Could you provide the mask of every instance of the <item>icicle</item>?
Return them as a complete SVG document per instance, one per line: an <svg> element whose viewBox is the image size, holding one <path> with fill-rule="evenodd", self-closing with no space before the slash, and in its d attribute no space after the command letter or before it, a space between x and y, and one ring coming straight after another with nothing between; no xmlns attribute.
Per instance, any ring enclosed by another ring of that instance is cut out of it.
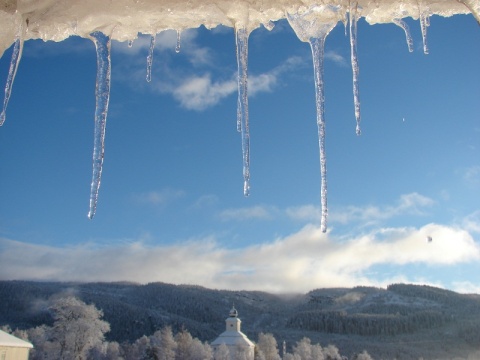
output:
<svg viewBox="0 0 480 360"><path fill-rule="evenodd" d="M0 127L4 124L6 117L6 111L7 107L10 97L15 77L20 61L22 55L23 47L23 40L21 34L21 29L14 43L10 65L5 87L5 95L4 99L2 112L0 114Z"/></svg>
<svg viewBox="0 0 480 360"><path fill-rule="evenodd" d="M351 5L349 12L349 26L350 38L351 56L351 60L353 75L353 88L354 104L356 123L356 134L359 135L361 134L360 123L361 119L360 112L359 87L359 80L358 82L359 70L357 52L357 11L358 3L354 3L355 10Z"/></svg>
<svg viewBox="0 0 480 360"><path fill-rule="evenodd" d="M324 46L326 37L310 39L310 43L312 51L315 79L316 102L317 116L317 121L319 142L320 154L321 186L321 231L326 233L328 212L327 201L326 153L325 146L325 132L324 101L325 101L324 94L323 74L324 68L323 64L324 58Z"/></svg>
<svg viewBox="0 0 480 360"><path fill-rule="evenodd" d="M317 121L319 143L320 157L321 187L321 231L326 233L327 227L328 210L327 203L327 174L326 161L325 138L325 118L324 114L325 110L324 103L325 102L324 93L323 75L324 67L324 50L325 40L327 36L337 23L318 23L317 18L308 12L303 15L293 15L287 14L287 18L300 40L309 42L311 47L314 67L314 75L316 99Z"/></svg>
<svg viewBox="0 0 480 360"><path fill-rule="evenodd" d="M98 194L100 186L104 154L105 131L110 92L111 69L110 46L110 37L98 31L91 34L96 47L97 59L97 69L96 88L95 92L96 98L93 159L93 171L90 196L90 206L88 218L92 219L95 215L98 198Z"/></svg>
<svg viewBox="0 0 480 360"><path fill-rule="evenodd" d="M237 103L237 132L241 132L242 130L242 123L241 125L242 119L242 115L240 110L241 110L240 100L240 96L238 96Z"/></svg>
<svg viewBox="0 0 480 360"><path fill-rule="evenodd" d="M132 48L134 41L135 40L128 40L128 47L131 48Z"/></svg>
<svg viewBox="0 0 480 360"><path fill-rule="evenodd" d="M429 53L427 41L427 29L430 24L429 14L428 11L419 9L420 13L420 23L422 36L423 42L423 46L424 54L428 54Z"/></svg>
<svg viewBox="0 0 480 360"><path fill-rule="evenodd" d="M409 51L409 52L413 52L413 42L408 25L402 20L400 19L394 19L393 22L395 24L403 29L405 33L406 37L407 44Z"/></svg>
<svg viewBox="0 0 480 360"><path fill-rule="evenodd" d="M180 52L181 38L181 33L178 29L177 31L177 39L176 46L175 50L177 54L178 53Z"/></svg>
<svg viewBox="0 0 480 360"><path fill-rule="evenodd" d="M153 57L154 50L156 38L156 34L155 34L151 36L149 51L149 53L147 57L147 67L146 78L147 82L151 82L151 73L152 69Z"/></svg>
<svg viewBox="0 0 480 360"><path fill-rule="evenodd" d="M248 75L248 31L243 27L236 29L236 49L238 69L238 97L237 120L240 120L241 137L242 141L243 165L244 189L244 195L249 197L250 187L250 143L249 126L248 103L248 93L247 89Z"/></svg>

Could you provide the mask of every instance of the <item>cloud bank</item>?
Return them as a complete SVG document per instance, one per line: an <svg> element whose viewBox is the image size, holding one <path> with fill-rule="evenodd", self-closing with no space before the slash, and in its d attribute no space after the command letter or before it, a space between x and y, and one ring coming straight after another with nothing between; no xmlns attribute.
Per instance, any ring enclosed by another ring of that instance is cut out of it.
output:
<svg viewBox="0 0 480 360"><path fill-rule="evenodd" d="M435 224L429 224L419 228L386 228L348 239L338 239L330 233L323 234L317 226L307 225L297 232L270 242L238 249L231 249L221 246L214 237L193 239L177 245L153 246L137 241L101 247L89 243L71 247L57 247L29 244L0 237L0 261L2 265L1 280L18 279L76 281L84 282L99 281L129 281L143 283L159 281L177 284L194 284L216 289L234 289L261 290L273 292L302 292L321 287L349 287L359 285L385 286L390 283L403 281L412 282L417 281L402 274L380 279L370 270L375 266L388 264L398 266L421 264L432 266L451 266L480 260L480 247L468 232L462 229ZM475 289L473 284L459 282L458 287L462 289ZM433 242L425 241L430 236Z"/></svg>

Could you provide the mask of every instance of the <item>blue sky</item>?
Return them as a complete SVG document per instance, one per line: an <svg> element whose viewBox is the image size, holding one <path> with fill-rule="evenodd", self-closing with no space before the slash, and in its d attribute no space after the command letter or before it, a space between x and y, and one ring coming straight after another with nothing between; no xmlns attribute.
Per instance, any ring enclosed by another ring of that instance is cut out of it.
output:
<svg viewBox="0 0 480 360"><path fill-rule="evenodd" d="M429 55L424 54L419 22L407 19L414 41L414 51L409 53L403 30L393 24L369 25L362 19L358 28L362 136L355 135L349 40L341 23L327 36L325 66L329 231L320 233L320 174L311 52L308 44L300 42L286 21L277 22L274 30L255 29L249 37L249 90L251 149L251 196L243 197L241 138L236 129L237 98L235 40L232 28L194 29L182 32L180 53L175 52L176 32L168 31L157 34L151 83L145 81L149 36L140 37L130 49L126 43L112 42L112 83L106 135L105 159L97 213L93 220L87 219L92 163L96 65L94 45L89 39L71 38L61 43L26 41L4 124L0 129L0 279L165 282L202 285L213 288L301 291L317 288L362 285L384 286L393 282L427 283L465 292L480 292L480 121L478 103L480 96L480 30L473 16L432 17L428 33ZM6 80L11 49L0 59L0 84Z"/></svg>

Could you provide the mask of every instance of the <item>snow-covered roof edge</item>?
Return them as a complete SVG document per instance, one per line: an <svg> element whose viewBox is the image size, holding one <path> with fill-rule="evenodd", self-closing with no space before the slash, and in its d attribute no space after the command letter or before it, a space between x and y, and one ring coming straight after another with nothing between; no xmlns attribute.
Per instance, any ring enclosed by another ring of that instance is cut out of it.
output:
<svg viewBox="0 0 480 360"><path fill-rule="evenodd" d="M28 342L18 338L1 330L0 331L0 347L4 346L9 347L10 347L34 348L32 344Z"/></svg>
<svg viewBox="0 0 480 360"><path fill-rule="evenodd" d="M125 41L135 39L139 33L154 34L167 29L181 30L202 25L211 28L221 25L232 27L239 26L245 27L250 31L263 25L269 28L271 22L285 18L287 13L301 13L312 7L321 7L322 11L318 12L320 18L343 21L351 6L355 4L359 15L371 23L387 23L400 18L411 17L417 20L422 14L429 15L451 16L457 14L474 13L479 21L480 0L406 0L402 1L384 0L321 0L188 0L121 0L109 1L87 0L0 0L0 54L11 45L19 34L26 40L37 39L61 41L73 35L87 37L94 31L100 31L111 36L113 40Z"/></svg>

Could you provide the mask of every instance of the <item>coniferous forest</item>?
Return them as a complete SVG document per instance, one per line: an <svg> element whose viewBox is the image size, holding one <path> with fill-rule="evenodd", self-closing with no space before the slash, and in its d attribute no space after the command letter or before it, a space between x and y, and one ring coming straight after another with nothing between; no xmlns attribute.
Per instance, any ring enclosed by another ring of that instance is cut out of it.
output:
<svg viewBox="0 0 480 360"><path fill-rule="evenodd" d="M225 320L233 303L239 312L243 331L256 345L256 359L318 360L327 359L480 359L480 295L464 294L429 286L395 284L382 288L363 287L313 290L305 294L273 294L257 291L232 291L207 289L197 286L156 283L143 285L130 283L73 283L13 281L0 281L0 327L20 338L28 339L35 347L31 354L30 359L225 359L226 350L214 352L209 343L225 330Z"/></svg>

